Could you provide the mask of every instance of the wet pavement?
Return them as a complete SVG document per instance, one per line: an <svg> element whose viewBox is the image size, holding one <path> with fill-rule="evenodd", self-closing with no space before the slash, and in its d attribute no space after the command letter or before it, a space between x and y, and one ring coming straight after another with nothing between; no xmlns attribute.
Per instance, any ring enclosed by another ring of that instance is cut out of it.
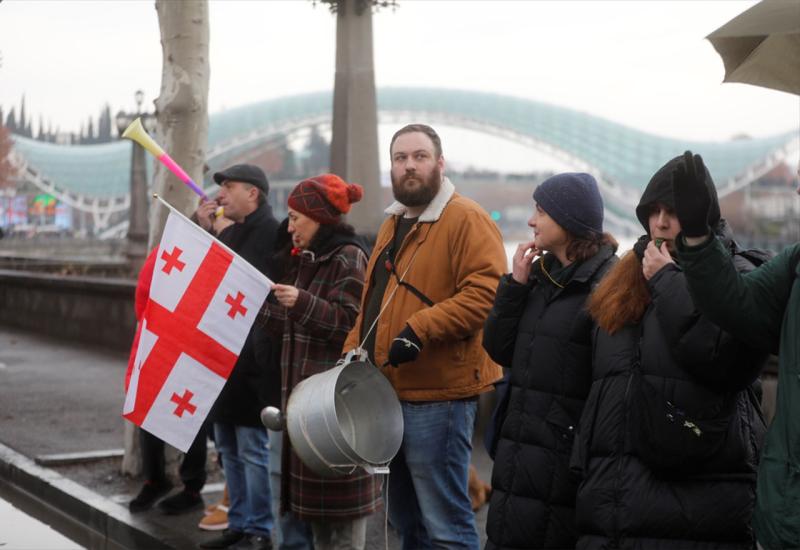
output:
<svg viewBox="0 0 800 550"><path fill-rule="evenodd" d="M0 548L4 549L25 550L39 550L45 548L49 549L68 550L83 548L47 525L20 510L7 501L0 498Z"/></svg>
<svg viewBox="0 0 800 550"><path fill-rule="evenodd" d="M172 548L189 548L216 535L196 528L203 512L199 510L177 516L166 516L154 509L134 516L128 512L127 503L138 492L141 482L120 474L120 457L116 456L56 467L41 467L32 463L35 459L65 453L120 451L123 446L124 421L121 417L124 372L127 364L127 353L82 346L0 326L0 443L8 449L5 455L0 451L0 460L14 461L5 457L19 455L22 466L0 469L0 497L5 497L2 476L21 468L31 472L25 479L43 478L47 482L43 489L29 481L29 492L45 491L48 496L39 495L42 500L59 500L59 506L75 507L78 517L91 518L86 522L103 524L99 535L84 536L77 546L61 546L57 543L28 546L3 545L3 516L0 514L0 550L19 547L49 549L71 548L84 546L101 548L148 547L142 540L161 541ZM202 495L206 503L217 502L221 496L222 478L210 450L209 481ZM384 516L382 511L369 518L367 548L385 548ZM492 464L480 445L476 445L473 460L482 478L488 481ZM476 521L481 539L485 541L486 506L477 513ZM392 532L388 532L389 549L400 548L396 538ZM62 490L72 494L63 501L73 504L61 505L61 497L52 492ZM31 537L45 530L31 529ZM131 533L123 532L128 525ZM19 544L29 544L24 538Z"/></svg>

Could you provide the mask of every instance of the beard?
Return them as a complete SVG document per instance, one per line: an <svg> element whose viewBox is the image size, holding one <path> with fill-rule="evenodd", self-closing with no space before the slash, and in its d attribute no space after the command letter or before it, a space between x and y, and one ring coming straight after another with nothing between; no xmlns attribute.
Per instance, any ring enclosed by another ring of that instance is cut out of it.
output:
<svg viewBox="0 0 800 550"><path fill-rule="evenodd" d="M441 186L441 171L437 165L425 180L422 180L418 174L414 173L409 173L405 174L398 179L392 172L391 176L393 193L395 200L408 207L414 207L426 205L430 203L439 191ZM419 182L416 188L412 189L407 188L406 185L411 180L415 180Z"/></svg>

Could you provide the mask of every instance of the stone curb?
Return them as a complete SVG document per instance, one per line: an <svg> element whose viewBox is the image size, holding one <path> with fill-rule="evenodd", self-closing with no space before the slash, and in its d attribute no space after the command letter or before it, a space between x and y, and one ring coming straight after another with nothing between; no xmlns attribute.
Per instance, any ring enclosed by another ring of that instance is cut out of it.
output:
<svg viewBox="0 0 800 550"><path fill-rule="evenodd" d="M126 508L62 476L56 472L36 465L34 461L0 443L0 495L25 512L48 524L78 544L91 549L111 550L134 549L162 550L195 548L195 543L181 535L144 521L131 515Z"/></svg>

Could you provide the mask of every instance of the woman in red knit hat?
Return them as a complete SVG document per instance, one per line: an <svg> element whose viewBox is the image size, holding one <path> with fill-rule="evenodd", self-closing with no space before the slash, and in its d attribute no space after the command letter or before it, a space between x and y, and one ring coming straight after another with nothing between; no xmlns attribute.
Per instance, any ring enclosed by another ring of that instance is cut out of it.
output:
<svg viewBox="0 0 800 550"><path fill-rule="evenodd" d="M364 193L360 185L347 183L334 174L323 174L298 183L288 197L288 230L293 241L284 252L288 266L280 285L276 284L261 313L261 321L270 331L282 335L282 399L284 411L292 389L304 379L334 367L345 339L359 312L368 252L352 227L344 223L343 215L349 212L351 204L359 201ZM364 549L366 536L366 517L377 509L380 502L380 483L375 477L360 470L348 476L331 479L321 478L305 466L294 452L284 430L281 484L281 510L309 522L312 528L315 549L345 548Z"/></svg>

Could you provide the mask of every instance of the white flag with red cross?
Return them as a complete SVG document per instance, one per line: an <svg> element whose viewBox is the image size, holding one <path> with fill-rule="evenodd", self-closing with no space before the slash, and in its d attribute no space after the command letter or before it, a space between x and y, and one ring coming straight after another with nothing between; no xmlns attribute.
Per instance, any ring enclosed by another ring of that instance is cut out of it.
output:
<svg viewBox="0 0 800 550"><path fill-rule="evenodd" d="M170 212L156 256L149 296L139 328L138 346L134 351L133 368L123 410L123 417L186 453L233 369L256 316L272 286L269 279L219 241L170 207Z"/></svg>

